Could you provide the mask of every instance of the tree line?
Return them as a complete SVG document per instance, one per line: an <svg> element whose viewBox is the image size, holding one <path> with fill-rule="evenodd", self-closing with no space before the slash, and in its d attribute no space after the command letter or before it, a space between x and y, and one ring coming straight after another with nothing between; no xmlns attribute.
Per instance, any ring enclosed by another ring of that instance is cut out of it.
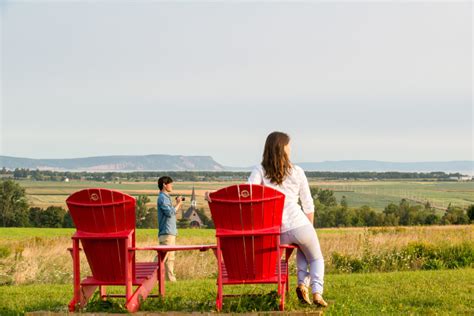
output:
<svg viewBox="0 0 474 316"><path fill-rule="evenodd" d="M26 198L25 189L15 182L10 180L0 182L0 227L16 227L65 228L73 228L74 224L69 212L62 207L54 206L50 206L45 209L37 207L30 207ZM146 195L139 195L136 199L136 228L151 228L158 229L157 209L154 207L148 208L147 204L150 203L150 198ZM205 213L203 209L197 209L196 211L203 222L204 228L214 228L213 222ZM189 221L185 220L180 220L179 224L181 229L189 227Z"/></svg>
<svg viewBox="0 0 474 316"><path fill-rule="evenodd" d="M387 226L396 226L452 224L468 224L474 222L474 203L466 209L455 206L449 205L443 215L439 215L433 207L428 203L424 205L411 204L406 199L402 199L398 204L390 203L384 208L383 212L379 212L368 206L363 206L356 208L349 207L347 199L343 196L339 203L331 190L311 187L311 193L315 202L315 228L328 227ZM51 206L44 209L36 207L30 207L26 198L25 189L12 180L0 181L0 227L75 227L69 213L61 207ZM146 207L150 200L147 195L139 195L136 201L136 227L141 228L157 228L157 209ZM215 228L212 219L207 216L203 209L196 209L206 228ZM178 221L178 227L183 228L189 227L189 222L183 219Z"/></svg>
<svg viewBox="0 0 474 316"><path fill-rule="evenodd" d="M10 176L16 179L30 179L38 181L62 181L65 179L109 182L122 181L153 181L165 174L178 181L187 181L200 182L224 180L247 181L250 172L244 171L155 171L113 172L73 172L67 171L35 170L20 168L13 170L8 170L3 167L0 171L0 175ZM431 172L427 173L421 172L337 172L315 171L306 171L307 178L331 180L354 180L358 179L367 180L371 179L376 180L410 179L423 180L455 181L463 175L459 173Z"/></svg>

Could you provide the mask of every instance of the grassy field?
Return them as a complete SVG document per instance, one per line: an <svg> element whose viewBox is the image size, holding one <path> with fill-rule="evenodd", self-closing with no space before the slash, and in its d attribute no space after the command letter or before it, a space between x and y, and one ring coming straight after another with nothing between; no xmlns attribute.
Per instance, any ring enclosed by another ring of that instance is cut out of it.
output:
<svg viewBox="0 0 474 316"><path fill-rule="evenodd" d="M346 196L349 206L356 207L367 205L381 211L389 202L398 203L403 197L415 203L425 203L429 201L432 205L440 210L444 210L450 203L455 206L466 207L474 202L474 182L450 182L396 181L318 181L310 180L310 185L333 190L339 202L342 196ZM134 196L145 194L149 196L151 200L149 207L155 206L156 202L157 188L155 182L131 182L111 183L83 181L57 182L40 182L23 180L18 182L26 189L27 196L32 206L45 207L52 205L65 206L65 199L72 193L83 188L94 187L102 187L119 190ZM175 182L175 193L189 197L184 206L189 205L189 198L193 186L195 186L198 206L208 209L207 204L203 198L205 191L218 189L235 183L233 182Z"/></svg>
<svg viewBox="0 0 474 316"><path fill-rule="evenodd" d="M70 255L66 249L71 246L71 239L74 229L20 228L0 228L0 284L18 285L36 283L69 283L72 279L72 265ZM379 256L401 250L414 243L435 247L452 247L466 244L474 248L474 225L463 226L392 227L368 228L318 229L317 232L326 262L326 272L331 273L340 273L333 259L334 254L350 257L361 258L368 254ZM175 270L179 279L186 279L207 278L216 274L215 259L211 251L202 253L197 252L177 252ZM177 244L215 244L215 230L180 229ZM157 231L152 229L137 229L137 245L143 247L157 244ZM155 252L138 252L139 260L151 261L155 257ZM85 274L90 273L84 256L82 260L81 271ZM293 260L290 268L294 268Z"/></svg>
<svg viewBox="0 0 474 316"><path fill-rule="evenodd" d="M337 275L327 275L325 286L325 297L331 304L325 311L324 315L361 315L406 314L455 315L472 315L474 311L474 301L472 300L474 279L474 268L454 270L382 273ZM29 311L42 311L65 312L72 293L72 285L44 284L40 285L5 286L0 287L0 315L21 315ZM189 312L215 312L215 296L216 292L215 279L206 279L180 281L174 284L166 283L167 296L163 300L150 298L142 304L141 311L168 312L172 311ZM276 310L278 306L274 295L268 292L276 290L271 286L261 286L250 285L243 287L225 287L225 293L259 294L261 296L228 298L224 300L223 312L255 312ZM306 313L320 310L311 306L303 306L299 304L293 290L296 280L292 277L290 294L286 301L286 310ZM96 300L91 303L89 311L123 312L123 300L116 299L108 304L101 304Z"/></svg>
<svg viewBox="0 0 474 316"><path fill-rule="evenodd" d="M474 238L474 225L464 226L398 227L326 229L317 230L326 263L326 277L325 296L332 304L324 313L331 315L346 315L350 314L365 315L394 314L474 314L474 304L472 299L474 279L474 269L468 268L450 270L414 271L402 271L386 273L342 273L336 270L331 259L333 253L364 258L369 253L374 256L415 243L434 246L470 245L468 257L472 258ZM72 262L66 248L70 246L74 229L8 228L0 228L0 298L0 315L20 315L28 311L65 311L72 292ZM175 269L179 282L167 284L167 296L165 300L148 299L142 307L144 311L214 312L216 264L212 252L203 252L177 252ZM224 312L246 312L276 310L277 306L274 287L266 285L243 287L227 287L226 293L260 294L257 296L230 298L224 302ZM215 244L214 230L200 230L187 229L179 231L178 244ZM157 244L156 230L138 229L137 234L138 247ZM90 305L90 312L99 311L120 312L123 301L118 299L104 304L97 301ZM314 308L299 305L292 289L287 302L287 311L313 312ZM154 253L144 252L139 254L139 260L153 260ZM91 274L83 256L81 270L83 276ZM291 260L290 271L295 271L295 263ZM413 267L401 267L401 270L409 270ZM293 288L296 282L293 276L291 282Z"/></svg>

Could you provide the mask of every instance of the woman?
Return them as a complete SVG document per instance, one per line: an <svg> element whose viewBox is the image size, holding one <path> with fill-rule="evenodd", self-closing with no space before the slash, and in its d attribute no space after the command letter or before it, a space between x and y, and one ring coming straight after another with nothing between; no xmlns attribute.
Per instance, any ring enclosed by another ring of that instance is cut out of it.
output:
<svg viewBox="0 0 474 316"><path fill-rule="evenodd" d="M248 180L251 184L260 184L271 187L285 194L285 202L282 216L281 237L281 244L297 244L299 248L297 255L298 285L296 289L297 296L302 303L311 304L307 287L310 283L312 290L312 300L314 304L325 307L327 303L323 298L324 261L317 236L312 224L314 216L314 206L307 179L303 170L290 162L290 139L287 134L280 132L273 132L267 137L264 149L262 164L253 170ZM302 207L297 203L300 198Z"/></svg>

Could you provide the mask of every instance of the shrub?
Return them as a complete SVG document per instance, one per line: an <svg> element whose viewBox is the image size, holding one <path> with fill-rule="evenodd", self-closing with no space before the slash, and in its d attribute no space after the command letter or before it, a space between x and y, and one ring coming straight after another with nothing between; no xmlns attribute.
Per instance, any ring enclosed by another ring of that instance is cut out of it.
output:
<svg viewBox="0 0 474 316"><path fill-rule="evenodd" d="M344 255L337 253L332 254L331 262L335 270L342 273L361 272L389 271L410 270L418 270L451 269L467 267L473 267L474 263L474 245L470 243L466 242L462 244L453 246L436 246L431 244L421 243L412 243L399 250L395 249L385 252L374 254L369 251L365 251L361 258L348 255Z"/></svg>

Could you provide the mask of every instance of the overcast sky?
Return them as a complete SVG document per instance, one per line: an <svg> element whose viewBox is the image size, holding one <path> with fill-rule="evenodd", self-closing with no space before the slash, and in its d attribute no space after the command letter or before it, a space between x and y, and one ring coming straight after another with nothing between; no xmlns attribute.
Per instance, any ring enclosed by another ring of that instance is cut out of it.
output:
<svg viewBox="0 0 474 316"><path fill-rule="evenodd" d="M86 3L66 1L36 2L0 2L1 17L1 138L0 151L2 155L36 158L63 158L121 154L128 155L158 154L209 155L224 165L245 166L259 163L266 135L273 130L286 131L292 138L293 162L360 159L408 161L473 160L472 2L409 2L363 1L295 3L221 1L211 2L90 1Z"/></svg>

